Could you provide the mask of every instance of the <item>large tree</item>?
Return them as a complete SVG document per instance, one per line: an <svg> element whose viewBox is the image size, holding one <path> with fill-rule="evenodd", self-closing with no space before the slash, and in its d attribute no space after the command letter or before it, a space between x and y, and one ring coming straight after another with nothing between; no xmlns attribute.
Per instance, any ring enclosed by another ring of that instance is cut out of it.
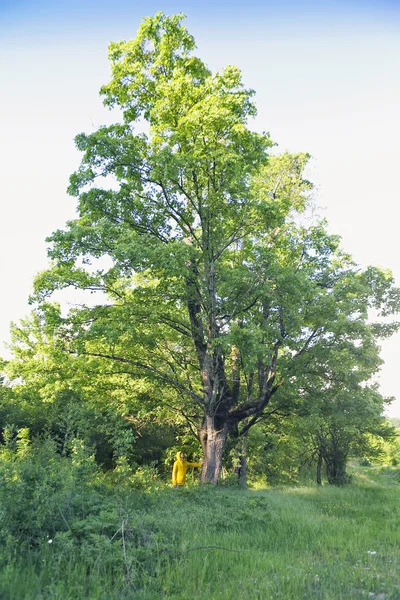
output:
<svg viewBox="0 0 400 600"><path fill-rule="evenodd" d="M359 272L339 247L338 238L328 235L324 223L306 224L302 217L309 211L311 186L304 175L308 155L268 155L272 143L268 134L251 131L248 122L256 113L251 91L243 86L239 69L231 66L214 75L193 52L196 43L183 24L183 15L168 17L160 13L143 21L135 40L110 44L111 82L101 89L106 105L120 109L123 122L75 138L78 149L84 153L80 169L71 176L70 193L78 198L78 218L50 237L52 266L36 279L36 300L67 286L106 292L107 300L103 305L78 307L56 325L67 351L111 360L116 370L157 381L162 397L166 388L175 390L175 401L197 431L204 453L202 479L216 483L220 475L222 451L228 433L243 434L260 419L282 384L295 386L297 364L317 360L313 349L320 342L328 353L335 336L360 346L369 336L358 336L359 330L372 332L366 324L368 306L385 307L389 313L397 301L390 276L375 269Z"/></svg>

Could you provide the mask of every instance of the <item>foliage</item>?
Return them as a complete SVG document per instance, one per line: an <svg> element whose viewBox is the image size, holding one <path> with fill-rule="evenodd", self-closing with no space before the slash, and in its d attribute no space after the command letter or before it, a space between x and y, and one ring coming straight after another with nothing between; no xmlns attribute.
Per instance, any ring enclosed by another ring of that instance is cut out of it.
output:
<svg viewBox="0 0 400 600"><path fill-rule="evenodd" d="M249 479L252 484L261 485L293 484L310 480L322 483L324 479L333 484L342 485L350 482L350 476L347 472L347 466L350 460L358 457L366 464L391 464L395 467L398 450L398 439L388 420L382 417L380 398L376 391L364 387L362 396L352 397L345 393L331 396L325 393L322 404L318 405L315 398L307 413L283 417L274 415L265 422L259 424L249 433L248 452ZM375 405L371 403L370 393L377 401Z"/></svg>
<svg viewBox="0 0 400 600"><path fill-rule="evenodd" d="M102 474L80 440L74 440L72 456L66 457L60 456L52 439L30 441L27 429L19 431L13 448L6 446L0 453L0 530L5 551L0 559L10 568L19 561L13 557L27 552L33 561L43 554L55 571L51 575L54 583L65 578L64 570L70 563L85 564L85 572L93 572L96 578L104 579L116 589L134 589L137 584L141 585L162 562L164 552L172 552L173 548L167 523L164 529L160 522L155 526L150 514L140 519L137 511L143 510L149 504L147 498L134 491L156 489L158 479L154 470L138 469L135 473L121 460L115 471L113 486L109 487L109 478Z"/></svg>
<svg viewBox="0 0 400 600"><path fill-rule="evenodd" d="M239 592L240 597L250 600L258 598L305 599L317 597L362 599L366 597L396 598L400 592L397 569L399 550L396 525L400 517L398 498L398 469L372 470L358 469L354 474L355 484L344 488L314 486L253 491L231 488L189 487L179 490L165 489L139 492L119 485L110 494L106 487L92 489L92 500L85 503L85 519L77 512L64 529L25 552L3 544L0 554L0 596L6 600L32 600L42 598L57 600L89 599L168 598L200 600L207 597L230 598Z"/></svg>
<svg viewBox="0 0 400 600"><path fill-rule="evenodd" d="M374 463L377 464L387 465L391 465L395 467L400 465L400 428L395 428L393 434L393 436L383 443L382 446L381 451L378 456L374 456ZM390 424L393 426L394 419L389 419Z"/></svg>
<svg viewBox="0 0 400 600"><path fill-rule="evenodd" d="M56 442L58 451L67 456L71 451L71 442L75 437L84 440L86 447L93 450L97 462L105 469L112 469L121 455L127 457L132 467L141 466L154 461L162 468L165 450L186 435L183 418L169 411L160 402L158 388L149 385L142 379L113 373L101 359L89 359L68 353L59 345L51 319L60 313L58 307L46 307L49 320L45 320L34 310L30 317L11 327L13 358L3 367L9 382L0 388L0 406L1 422L15 428L28 427L33 436L47 434ZM163 392L163 401L168 402L168 390Z"/></svg>
<svg viewBox="0 0 400 600"><path fill-rule="evenodd" d="M45 537L54 537L56 532L69 527L68 522L77 514L81 516L86 513L85 504L94 491L97 469L93 457L89 455L81 441L74 440L71 460L67 460L57 453L54 442L48 439L42 442L38 440L31 443L28 429L20 429L15 440L11 437L8 444L1 450L0 465L0 499L2 508L1 519L1 529L6 538L13 535L20 544L36 545Z"/></svg>
<svg viewBox="0 0 400 600"><path fill-rule="evenodd" d="M71 176L69 192L78 198L78 218L50 237L52 266L36 278L35 299L41 302L54 291L72 286L91 292L102 291L103 303L72 309L66 317L49 304L42 304L37 314L45 330L53 330L56 347L109 371L117 381L130 379L150 390L163 389L159 404L179 413L202 442L204 456L203 479L217 483L222 464L220 456L228 435L242 435L266 414L282 387L285 396L276 401L290 413L303 401L303 374L311 372L320 392L329 385L329 374L339 362L349 365L347 379L360 387L379 367L377 337L390 335L398 326L392 322L369 324L368 311L372 308L380 315L389 316L398 308L399 296L390 273L373 267L361 271L340 247L339 238L328 234L326 223L312 219L312 186L304 174L309 156L305 153L272 155L269 134L252 131L248 122L256 114L252 91L244 87L239 69L229 66L214 75L194 53L195 41L183 24L183 15L167 16L159 13L144 20L134 40L110 44L111 81L101 89L106 105L120 109L123 121L76 137L76 143L83 156L80 168Z"/></svg>
<svg viewBox="0 0 400 600"><path fill-rule="evenodd" d="M354 390L355 394L345 389L334 389L332 394L326 391L321 404L314 403L308 413L296 422L296 430L309 454L309 457L313 457L321 467L324 463L327 478L329 483L340 485L348 483L349 478L346 472L346 464L351 456L357 456L376 460L383 452L384 440L394 440L394 430L382 416L382 398L375 388L364 387ZM321 474L317 471L317 480L321 484Z"/></svg>

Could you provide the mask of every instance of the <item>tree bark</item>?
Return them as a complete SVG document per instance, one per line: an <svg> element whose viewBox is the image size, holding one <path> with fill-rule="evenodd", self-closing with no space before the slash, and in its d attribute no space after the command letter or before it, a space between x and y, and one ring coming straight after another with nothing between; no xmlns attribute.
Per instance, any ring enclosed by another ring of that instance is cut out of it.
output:
<svg viewBox="0 0 400 600"><path fill-rule="evenodd" d="M346 472L347 455L339 450L336 450L325 456L326 473L329 484L339 485L343 485L349 482L349 477Z"/></svg>
<svg viewBox="0 0 400 600"><path fill-rule="evenodd" d="M201 432L201 441L204 455L201 479L201 483L209 482L214 484L218 484L222 466L222 452L227 436L228 429L227 424L224 424L221 429L217 429L215 425L215 419L210 416L206 416L203 428Z"/></svg>
<svg viewBox="0 0 400 600"><path fill-rule="evenodd" d="M349 483L350 477L346 474L346 469L348 452L348 448L344 447L342 443L331 434L331 436L327 443L323 447L323 459L325 464L328 483L336 485L343 485Z"/></svg>

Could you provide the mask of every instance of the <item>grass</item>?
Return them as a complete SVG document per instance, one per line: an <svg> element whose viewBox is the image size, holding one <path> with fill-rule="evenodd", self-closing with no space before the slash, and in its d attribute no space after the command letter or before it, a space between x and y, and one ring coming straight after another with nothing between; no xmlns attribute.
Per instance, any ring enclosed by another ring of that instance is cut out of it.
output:
<svg viewBox="0 0 400 600"><path fill-rule="evenodd" d="M92 533L80 539L79 555L67 532L56 536L52 544L46 543L22 557L15 551L13 555L3 556L3 566L0 578L0 599L5 600L78 600L156 599L181 600L229 600L233 597L244 600L263 599L307 600L311 599L338 600L363 599L400 600L400 495L399 469L356 468L355 483L346 487L299 487L246 491L230 488L189 487L177 490L167 489L138 493L129 492L114 498L115 510L123 515L127 535L106 536L102 542ZM121 561L112 562L118 553Z"/></svg>
<svg viewBox="0 0 400 600"><path fill-rule="evenodd" d="M234 597L245 599L262 598L302 599L315 598L333 599L366 598L400 598L400 583L398 574L400 554L398 535L400 522L400 509L398 489L353 486L345 489L326 488L321 489L307 488L251 492L241 495L217 491L218 510L213 510L214 518L203 526L192 525L190 547L198 545L211 546L215 545L242 551L236 553L215 549L199 549L188 553L180 563L171 565L165 579L164 589L168 598L218 598L222 600ZM188 573L183 585L179 584L182 573Z"/></svg>

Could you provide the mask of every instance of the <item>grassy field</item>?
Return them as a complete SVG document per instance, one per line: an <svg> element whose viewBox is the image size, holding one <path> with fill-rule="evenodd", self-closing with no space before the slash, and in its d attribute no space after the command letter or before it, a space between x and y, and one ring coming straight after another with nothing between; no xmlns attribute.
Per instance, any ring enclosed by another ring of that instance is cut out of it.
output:
<svg viewBox="0 0 400 600"><path fill-rule="evenodd" d="M309 600L315 598L334 600L365 599L400 600L400 469L382 468L358 468L352 485L343 488L329 487L300 487L244 491L233 488L188 487L176 490L165 488L144 492L123 491L121 487L82 521L22 555L17 547L1 559L0 598L4 600L71 599L75 600L158 599L184 600L277 599Z"/></svg>

